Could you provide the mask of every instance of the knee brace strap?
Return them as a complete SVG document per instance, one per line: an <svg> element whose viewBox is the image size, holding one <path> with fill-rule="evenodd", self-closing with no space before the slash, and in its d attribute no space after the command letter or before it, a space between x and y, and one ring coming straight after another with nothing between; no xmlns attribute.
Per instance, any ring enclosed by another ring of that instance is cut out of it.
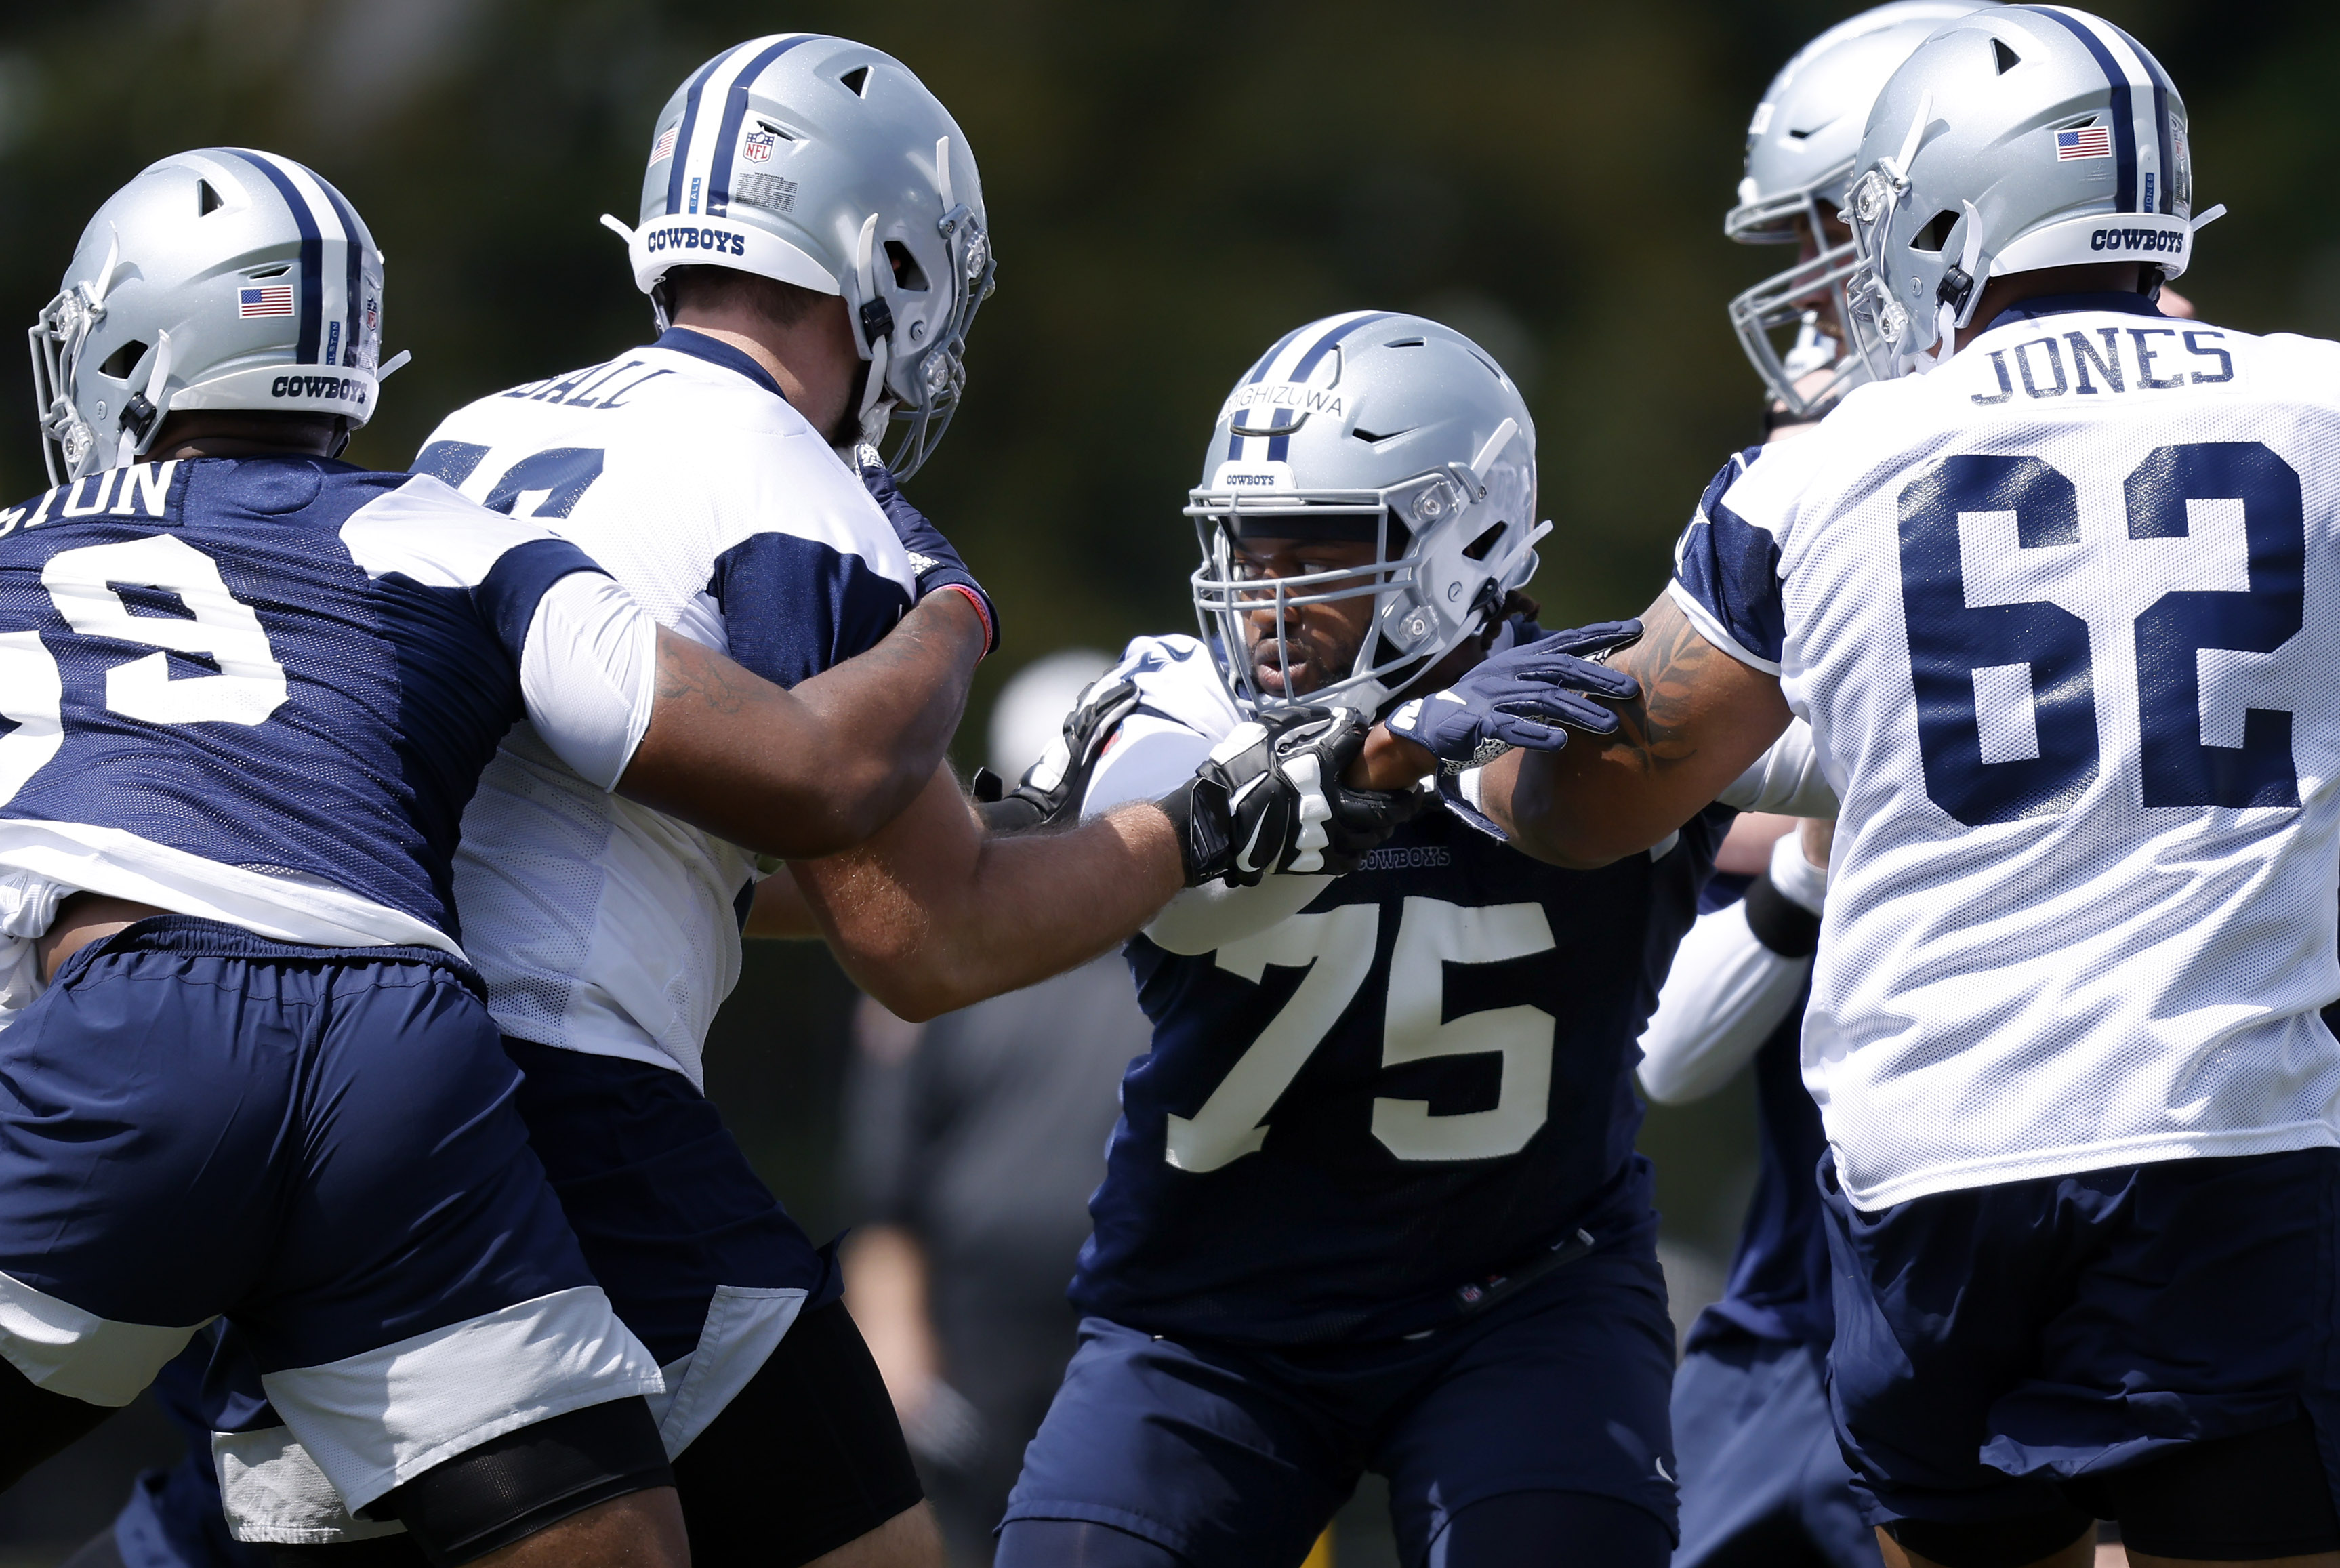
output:
<svg viewBox="0 0 2340 1568"><path fill-rule="evenodd" d="M1884 1526L1888 1533L1906 1548L1947 1568L2019 1568L2057 1553L2096 1528L2094 1515L2067 1503L2048 1512L2008 1520L1982 1522L1952 1522L1905 1519Z"/></svg>
<svg viewBox="0 0 2340 1568"><path fill-rule="evenodd" d="M435 1568L456 1568L600 1503L639 1491L674 1484L662 1443L645 1400L631 1397L588 1406L504 1434L455 1456L397 1488L362 1511L371 1517L396 1516Z"/></svg>

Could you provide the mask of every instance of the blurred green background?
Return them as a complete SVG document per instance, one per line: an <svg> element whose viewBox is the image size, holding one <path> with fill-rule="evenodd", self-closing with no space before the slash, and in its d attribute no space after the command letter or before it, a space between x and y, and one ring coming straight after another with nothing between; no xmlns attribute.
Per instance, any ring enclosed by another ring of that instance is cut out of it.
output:
<svg viewBox="0 0 2340 1568"><path fill-rule="evenodd" d="M209 143L262 145L316 166L362 211L387 255L385 347L415 351L350 456L401 468L443 412L486 392L599 360L649 335L649 311L599 213L630 218L656 110L687 72L716 50L761 32L818 29L858 36L900 56L952 107L982 164L1000 283L971 340L969 402L912 491L999 597L1006 637L969 714L967 757L998 680L1039 652L1192 625L1184 589L1194 542L1179 510L1225 388L1279 333L1313 316L1367 305L1423 311L1473 334L1514 373L1539 421L1544 509L1557 524L1534 588L1552 625L1637 610L1661 584L1672 537L1715 464L1757 432L1755 385L1724 323L1723 302L1781 260L1722 240L1747 116L1767 78L1804 39L1859 6L1805 0L1394 4L1390 0L1076 5L1062 0L767 5L669 0L9 0L0 22L0 310L26 323L52 293L87 214L154 157ZM2246 330L2340 331L2340 204L2325 199L2339 147L2340 8L2288 0L2106 0L2100 8L2161 55L2193 114L2198 201L2232 204L2183 285L2207 317ZM850 990L818 951L757 950L709 1047L710 1084L775 1186L818 1234L849 1221L833 1196L831 1120ZM1691 1259L1726 1256L1751 1176L1751 1103L1743 1087L1650 1123L1671 1240ZM157 1437L134 1416L0 1502L0 1555L39 1562L110 1511L126 1466ZM25 384L0 400L0 492L13 499L44 485Z"/></svg>

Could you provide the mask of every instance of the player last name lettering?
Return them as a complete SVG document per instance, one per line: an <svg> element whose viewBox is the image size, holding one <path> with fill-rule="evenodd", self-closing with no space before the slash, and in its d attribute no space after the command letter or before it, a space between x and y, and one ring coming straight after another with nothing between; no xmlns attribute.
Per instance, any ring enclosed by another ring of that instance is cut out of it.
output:
<svg viewBox="0 0 2340 1568"><path fill-rule="evenodd" d="M1981 406L2007 403L2020 391L2028 399L2043 401L2060 397L2175 390L2185 386L2234 382L2235 371L2231 352L2219 345L2226 333L2207 328L2106 326L2042 334L2010 347L1988 350L1988 369L1977 372L1991 390L1971 393L1971 402Z"/></svg>

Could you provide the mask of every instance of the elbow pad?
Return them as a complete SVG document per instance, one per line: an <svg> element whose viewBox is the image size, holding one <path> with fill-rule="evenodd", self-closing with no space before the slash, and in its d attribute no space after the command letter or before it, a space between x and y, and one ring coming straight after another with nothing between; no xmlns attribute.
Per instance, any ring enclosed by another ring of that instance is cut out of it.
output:
<svg viewBox="0 0 2340 1568"><path fill-rule="evenodd" d="M573 571L550 586L540 600L523 647L520 680L527 717L549 748L579 775L604 790L616 787L649 726L656 691L658 624L610 577L600 572Z"/></svg>
<svg viewBox="0 0 2340 1568"><path fill-rule="evenodd" d="M1816 953L1828 873L1827 868L1813 866L1802 852L1799 834L1791 832L1774 843L1770 864L1749 887L1743 901L1749 928L1766 948L1784 958L1803 958Z"/></svg>

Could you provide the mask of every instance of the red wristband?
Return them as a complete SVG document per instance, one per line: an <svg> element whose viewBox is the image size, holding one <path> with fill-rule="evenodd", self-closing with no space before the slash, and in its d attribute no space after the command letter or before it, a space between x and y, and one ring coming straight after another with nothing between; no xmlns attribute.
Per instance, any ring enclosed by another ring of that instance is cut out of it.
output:
<svg viewBox="0 0 2340 1568"><path fill-rule="evenodd" d="M986 656L996 648L996 633L991 611L981 593L964 583L952 582L941 585L943 589L960 592L974 608L984 627L986 638L984 652Z"/></svg>

